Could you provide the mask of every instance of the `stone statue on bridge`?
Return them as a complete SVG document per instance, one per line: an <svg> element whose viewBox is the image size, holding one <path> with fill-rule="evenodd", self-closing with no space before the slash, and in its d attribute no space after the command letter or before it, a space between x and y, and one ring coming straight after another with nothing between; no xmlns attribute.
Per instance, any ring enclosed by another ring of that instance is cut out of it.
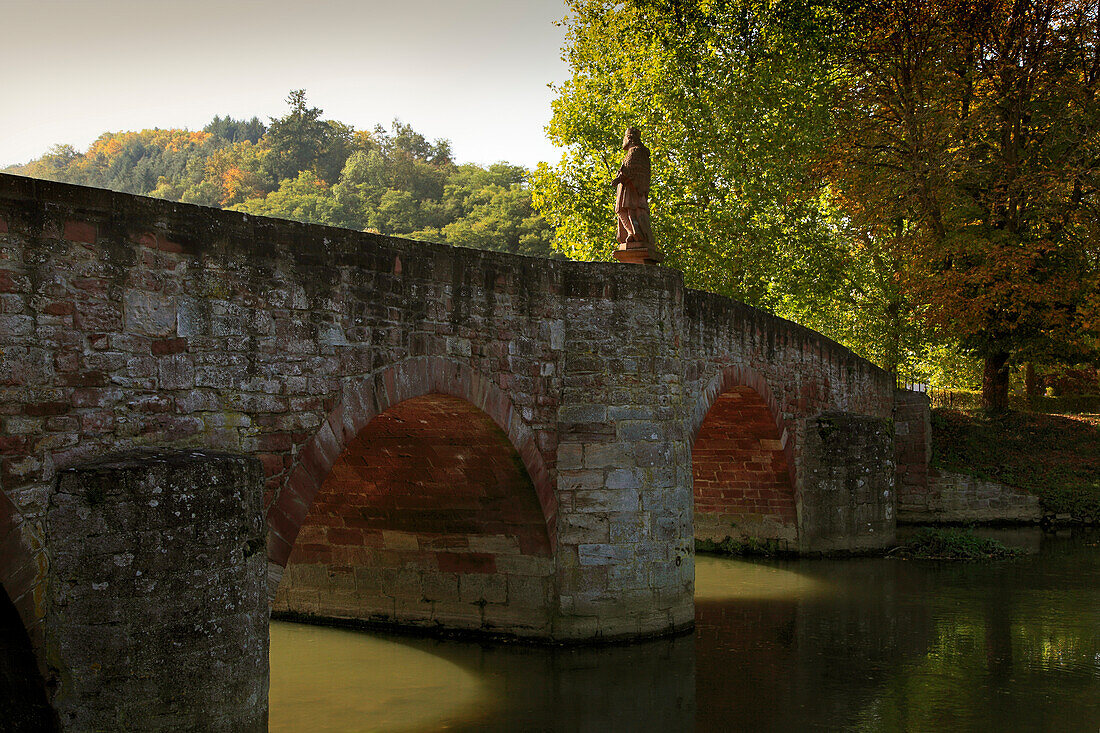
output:
<svg viewBox="0 0 1100 733"><path fill-rule="evenodd" d="M621 262L645 264L658 264L664 257L657 251L651 227L648 197L651 178L651 167L649 150L641 141L640 131L634 127L629 127L624 136L623 145L626 155L618 174L612 181L612 185L617 185L616 212L618 220L617 240L620 246L614 255Z"/></svg>

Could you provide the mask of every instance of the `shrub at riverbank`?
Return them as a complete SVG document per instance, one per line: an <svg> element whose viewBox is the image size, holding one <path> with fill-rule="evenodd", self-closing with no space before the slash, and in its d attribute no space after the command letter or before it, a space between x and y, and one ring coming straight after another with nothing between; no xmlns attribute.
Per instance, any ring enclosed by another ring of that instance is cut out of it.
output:
<svg viewBox="0 0 1100 733"><path fill-rule="evenodd" d="M978 537L968 530L944 529L922 529L908 542L889 553L896 557L916 559L949 560L994 560L1011 558L1023 554L1023 550L1008 547L996 540Z"/></svg>
<svg viewBox="0 0 1100 733"><path fill-rule="evenodd" d="M980 411L937 409L932 413L933 465L944 469L973 475L1026 490L1040 497L1040 504L1045 515L1063 515L1076 521L1090 523L1100 522L1100 414L1058 415L1017 412L990 414Z"/></svg>

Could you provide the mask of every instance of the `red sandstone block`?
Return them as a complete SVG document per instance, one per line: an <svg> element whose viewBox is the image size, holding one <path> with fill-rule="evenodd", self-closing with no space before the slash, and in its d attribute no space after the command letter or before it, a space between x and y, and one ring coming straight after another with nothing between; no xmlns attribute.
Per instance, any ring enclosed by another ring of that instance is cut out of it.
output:
<svg viewBox="0 0 1100 733"><path fill-rule="evenodd" d="M168 338L164 339L155 339L151 341L150 346L152 355L168 355L186 352L188 347L188 340L185 338Z"/></svg>
<svg viewBox="0 0 1100 733"><path fill-rule="evenodd" d="M299 502L308 507L317 495L320 484L303 465L299 464L290 475L286 489L287 500L293 502ZM283 503L281 496L279 504Z"/></svg>
<svg viewBox="0 0 1100 733"><path fill-rule="evenodd" d="M292 450L293 442L289 433L273 432L271 433L263 433L258 436L258 446L261 451L272 452L280 452Z"/></svg>
<svg viewBox="0 0 1100 733"><path fill-rule="evenodd" d="M289 514L283 505L286 503L281 495L277 502L270 507L266 516L267 527L289 543L293 543L297 536L302 521L296 517Z"/></svg>
<svg viewBox="0 0 1100 733"><path fill-rule="evenodd" d="M74 220L67 220L64 225L63 238L70 241L91 244L95 242L97 237L97 230L96 226L88 223Z"/></svg>
<svg viewBox="0 0 1100 733"><path fill-rule="evenodd" d="M6 233L9 231L8 224L6 219L0 216L0 234Z"/></svg>
<svg viewBox="0 0 1100 733"><path fill-rule="evenodd" d="M10 293L26 291L25 283L24 285L25 278L17 273L9 270L0 270L0 292Z"/></svg>
<svg viewBox="0 0 1100 733"><path fill-rule="evenodd" d="M157 248L159 251L171 253L182 253L184 250L183 246L179 243L168 239L162 236L157 236Z"/></svg>
<svg viewBox="0 0 1100 733"><path fill-rule="evenodd" d="M24 414L32 416L49 416L63 414L69 411L70 407L68 402L54 401L52 402L28 403L23 406L23 410Z"/></svg>
<svg viewBox="0 0 1100 733"><path fill-rule="evenodd" d="M528 531L521 533L516 536L519 544L520 552L526 555L549 556L552 551L551 539L548 535L550 534L545 526L541 526ZM553 522L553 516L549 520Z"/></svg>
<svg viewBox="0 0 1100 733"><path fill-rule="evenodd" d="M267 536L267 556L268 560L278 565L285 567L290 557L293 548L292 544L284 539L274 532L269 532Z"/></svg>
<svg viewBox="0 0 1100 733"><path fill-rule="evenodd" d="M492 573L496 572L495 557L489 554L477 553L452 553L440 552L435 554L438 569L442 572L471 573Z"/></svg>
<svg viewBox="0 0 1100 733"><path fill-rule="evenodd" d="M320 455L324 459L322 463L325 469L325 477L338 459L343 449L343 441L336 436L342 434L333 431L332 426L327 422L323 422L311 445L315 446Z"/></svg>
<svg viewBox="0 0 1100 733"><path fill-rule="evenodd" d="M18 436L0 435L0 454L22 454L26 452L27 444L27 438L24 436ZM0 502L0 520L2 520L4 513L4 507L2 502ZM7 502L6 497L2 501Z"/></svg>
<svg viewBox="0 0 1100 733"><path fill-rule="evenodd" d="M283 456L278 454L269 454L259 454L258 456L263 466L266 479L279 474L285 469Z"/></svg>
<svg viewBox="0 0 1100 733"><path fill-rule="evenodd" d="M315 485L319 487L329 475L333 463L324 453L318 442L314 441L306 445L300 454L299 468L307 472L311 477Z"/></svg>
<svg viewBox="0 0 1100 733"><path fill-rule="evenodd" d="M362 530L347 528L332 527L327 529L326 534L327 539L330 544L336 545L359 546L363 545L364 539L364 534Z"/></svg>
<svg viewBox="0 0 1100 733"><path fill-rule="evenodd" d="M149 232L142 233L136 233L131 235L131 240L141 246L149 249L156 250L158 238L156 234Z"/></svg>
<svg viewBox="0 0 1100 733"><path fill-rule="evenodd" d="M70 302L51 302L42 309L45 314L59 316L72 315L74 312L74 305Z"/></svg>
<svg viewBox="0 0 1100 733"><path fill-rule="evenodd" d="M35 558L28 554L27 548L20 543L19 554L5 558L8 562L7 567L3 569L3 581L5 589L13 601L35 586L40 581L39 574L39 565ZM7 544L4 549L10 551Z"/></svg>

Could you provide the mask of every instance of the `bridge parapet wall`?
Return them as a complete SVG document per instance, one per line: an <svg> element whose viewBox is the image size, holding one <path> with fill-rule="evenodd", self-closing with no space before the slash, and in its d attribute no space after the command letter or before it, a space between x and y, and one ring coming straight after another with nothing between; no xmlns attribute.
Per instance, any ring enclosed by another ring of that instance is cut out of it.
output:
<svg viewBox="0 0 1100 733"><path fill-rule="evenodd" d="M255 455L264 465L269 554L275 584L324 477L368 420L400 401L435 391L464 399L494 420L516 449L539 494L555 563L547 628L556 639L660 633L692 622L692 442L714 399L731 384L751 387L769 405L791 468L798 448L792 422L830 409L889 418L893 392L887 375L819 334L721 297L685 290L678 273L662 269L540 260L270 219L0 174L0 488L11 503L0 502L0 530L19 557L0 556L0 578L34 637L41 614L42 522L47 494L60 469L90 458L140 446L195 446Z"/></svg>
<svg viewBox="0 0 1100 733"><path fill-rule="evenodd" d="M894 384L892 375L824 336L800 325L730 299L702 291L686 290L684 299L685 393L697 401L692 406L696 431L705 414L708 387L725 368L735 367L741 370L745 385L767 390L779 418L789 421L831 410L891 418Z"/></svg>

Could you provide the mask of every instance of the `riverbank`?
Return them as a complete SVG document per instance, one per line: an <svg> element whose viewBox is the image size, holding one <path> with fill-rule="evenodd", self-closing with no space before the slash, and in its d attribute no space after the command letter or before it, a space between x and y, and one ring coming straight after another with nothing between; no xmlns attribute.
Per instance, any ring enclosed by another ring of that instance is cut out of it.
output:
<svg viewBox="0 0 1100 733"><path fill-rule="evenodd" d="M932 465L936 468L970 475L1022 489L1038 496L1045 523L1100 524L1100 414L1046 414L1014 411L1001 414L990 414L982 411L938 408L932 411Z"/></svg>

